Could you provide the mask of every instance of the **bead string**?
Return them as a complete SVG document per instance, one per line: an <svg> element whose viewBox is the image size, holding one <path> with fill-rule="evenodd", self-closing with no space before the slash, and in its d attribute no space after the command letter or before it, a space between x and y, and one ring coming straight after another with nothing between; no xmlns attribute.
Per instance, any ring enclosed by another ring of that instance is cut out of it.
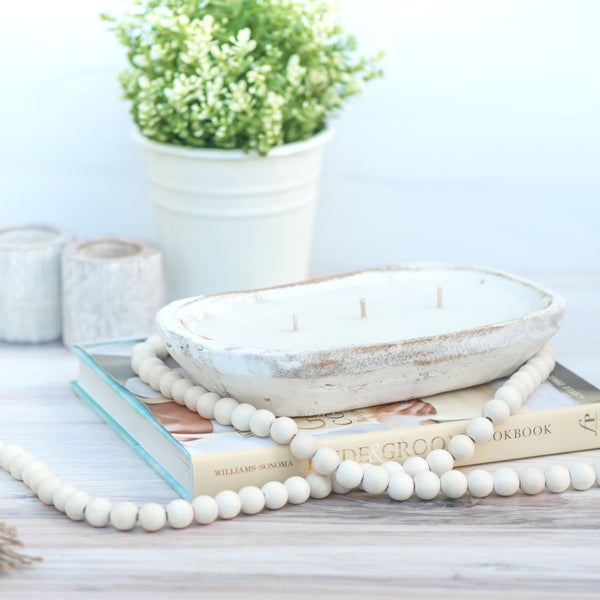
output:
<svg viewBox="0 0 600 600"><path fill-rule="evenodd" d="M467 493L476 498L483 498L494 492L500 496L512 496L520 489L526 494L538 494L546 488L551 493L562 493L570 486L576 490L585 490L600 482L600 464L574 463L569 470L557 464L544 470L528 467L519 472L509 468L501 468L492 474L484 469L473 470L467 475L455 469L455 461L466 461L474 455L476 445L492 440L495 426L503 424L548 377L555 365L554 349L548 344L513 374L484 406L482 416L470 419L465 433L451 437L447 449L435 449L425 457L410 457L401 465L393 460L376 465L347 460L341 461L336 451L328 447L320 447L312 434L299 431L295 422L289 417L277 417L270 411L211 392L165 365L168 352L159 336L154 336L132 348L131 367L140 379L167 398L223 425L231 425L240 432L250 432L259 437L269 437L278 444L289 445L292 455L298 459L310 459L313 471L305 477L293 476L282 482L272 481L261 487L246 486L239 491L225 490L214 496L199 495L190 503L182 499L173 500L165 507L151 502L138 508L133 502L112 503L104 498L95 498L71 485L63 483L47 466L16 445L0 446L0 465L16 479L22 480L43 503L53 506L73 520L86 522L95 528L110 525L120 531L130 530L137 526L147 531L157 531L168 525L176 530L195 523L205 525L219 519L231 519L241 514L257 514L265 508L276 510L288 504L301 504L310 498L325 498L333 492L343 494L358 488L370 494L387 493L392 500L403 501L414 495L423 500L430 500L442 493L449 499L459 499Z"/></svg>

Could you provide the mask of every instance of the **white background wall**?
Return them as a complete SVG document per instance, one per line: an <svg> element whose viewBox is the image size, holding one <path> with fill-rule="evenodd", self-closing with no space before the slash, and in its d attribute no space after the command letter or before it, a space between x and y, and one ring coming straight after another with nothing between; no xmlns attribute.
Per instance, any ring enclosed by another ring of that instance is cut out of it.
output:
<svg viewBox="0 0 600 600"><path fill-rule="evenodd" d="M374 50L385 36L397 53L387 64L385 80L377 81L335 122L336 136L327 149L324 178L316 225L313 270L321 274L405 261L438 260L482 264L519 272L600 272L600 3L596 0L348 0L345 19L367 50ZM103 9L122 6L121 0L33 0L3 5L0 31L0 227L34 219L72 227L80 237L103 234L154 235L141 152L130 139L131 124L115 76L124 64L123 51L96 16Z"/></svg>

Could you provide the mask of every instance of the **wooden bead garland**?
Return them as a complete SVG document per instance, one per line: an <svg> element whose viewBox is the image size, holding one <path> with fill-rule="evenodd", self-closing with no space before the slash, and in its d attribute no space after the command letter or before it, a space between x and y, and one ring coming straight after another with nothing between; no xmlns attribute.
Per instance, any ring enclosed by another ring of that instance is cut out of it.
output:
<svg viewBox="0 0 600 600"><path fill-rule="evenodd" d="M574 463L570 469L556 465L544 471L529 466L519 473L509 468L502 468L493 473L478 468L466 475L454 469L454 463L471 459L477 443L485 443L493 437L494 426L506 422L507 415L520 408L528 395L547 378L554 366L554 350L548 345L518 370L484 407L482 417L476 417L469 422L466 433L451 437L446 450L436 448L425 457L411 457L401 465L390 460L380 465L361 464L351 460L340 461L334 449L319 446L313 435L299 431L296 423L288 417L276 417L270 412L209 391L172 371L161 361L168 355L161 340L156 336L133 348L131 365L143 381L204 417L264 437L270 436L275 442L288 445L295 458L311 461L314 470L305 477L294 476L283 482L271 481L262 487L248 486L237 492L226 490L214 496L198 496L190 503L181 499L174 500L166 507L151 503L139 508L131 502L122 502L113 506L108 499L94 498L59 479L42 463L16 445L0 446L0 465L17 479L21 479L45 504L52 504L74 521L86 520L92 526L103 527L110 523L116 530L131 530L137 525L149 532L158 531L166 525L177 529L189 526L193 521L203 526L219 519L229 520L240 514L256 514L264 509L277 510L288 503L299 504L311 498L325 498L333 492L340 494L359 488L370 494L387 493L392 500L405 501L414 495L423 500L432 500L441 493L451 499L462 498L467 492L476 498L483 498L494 492L500 496L511 496L519 490L526 494L538 494L545 488L552 493L562 493L571 486L576 490L585 490L600 482L600 464Z"/></svg>

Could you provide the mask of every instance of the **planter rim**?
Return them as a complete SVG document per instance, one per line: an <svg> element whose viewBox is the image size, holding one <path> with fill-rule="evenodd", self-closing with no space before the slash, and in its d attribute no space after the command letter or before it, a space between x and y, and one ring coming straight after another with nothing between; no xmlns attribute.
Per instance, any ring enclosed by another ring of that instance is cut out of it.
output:
<svg viewBox="0 0 600 600"><path fill-rule="evenodd" d="M198 148L162 143L151 140L142 135L137 128L133 128L132 135L133 139L144 148L160 153L187 158L198 158L206 160L236 160L279 157L309 151L324 144L330 140L334 132L333 128L327 124L325 129L309 139L278 146L269 151L267 155L263 157L254 150L247 153L240 149Z"/></svg>

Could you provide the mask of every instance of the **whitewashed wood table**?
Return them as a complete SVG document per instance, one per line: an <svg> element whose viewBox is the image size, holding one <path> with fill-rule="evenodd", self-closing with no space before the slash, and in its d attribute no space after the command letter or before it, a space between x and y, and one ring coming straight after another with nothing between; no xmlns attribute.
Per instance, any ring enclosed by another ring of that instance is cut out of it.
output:
<svg viewBox="0 0 600 600"><path fill-rule="evenodd" d="M41 556L44 562L0 576L0 598L146 598L150 597L301 598L317 595L325 598L412 597L478 598L487 597L540 598L600 598L600 488L560 495L516 496L509 499L411 501L400 504L383 497L374 499L359 492L258 515L179 531L166 529L155 535L137 531L122 534L110 528L95 530L42 505L26 488L2 471L0 475L0 519L15 527L28 553ZM25 346L0 344L0 441L18 443L49 464L58 475L93 494L120 500L169 502L176 494L120 438L68 389L68 382L76 376L76 360L59 345ZM568 304L566 322L554 341L560 361L600 386L600 276L539 276L534 278L565 294ZM512 462L515 467L600 459L600 451Z"/></svg>

